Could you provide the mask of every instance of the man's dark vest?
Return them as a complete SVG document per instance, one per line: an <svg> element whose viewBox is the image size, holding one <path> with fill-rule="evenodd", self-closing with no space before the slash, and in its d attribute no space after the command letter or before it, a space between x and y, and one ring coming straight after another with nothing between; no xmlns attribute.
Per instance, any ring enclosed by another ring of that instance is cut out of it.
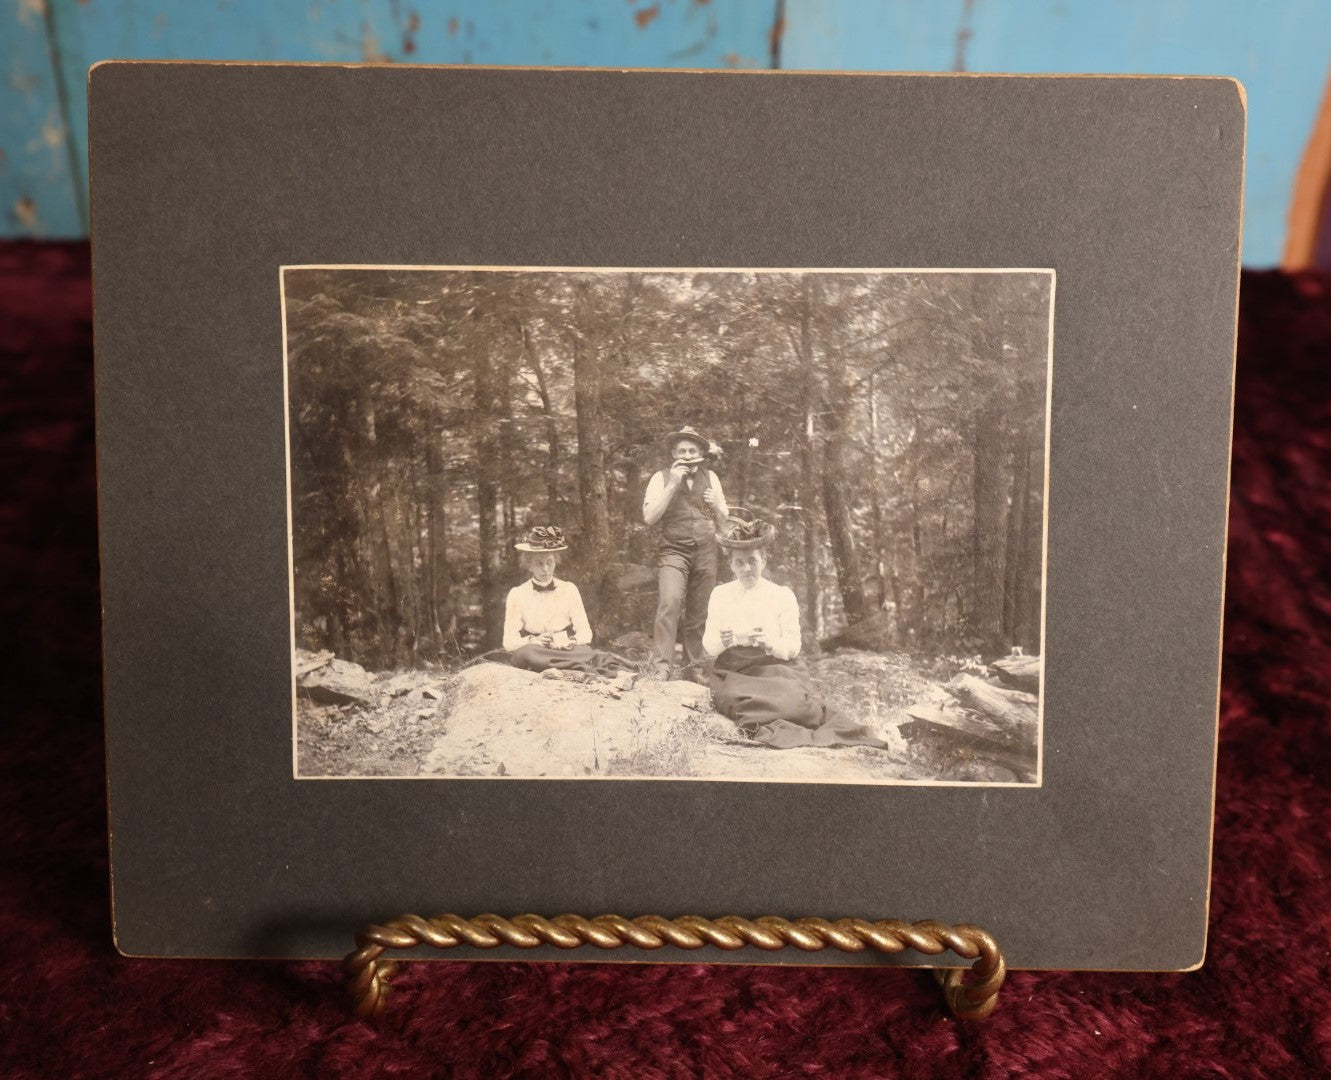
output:
<svg viewBox="0 0 1331 1080"><path fill-rule="evenodd" d="M691 540L697 541L714 539L716 526L713 516L703 499L703 494L711 488L709 471L703 464L693 478L693 490L689 489L686 482L680 484L659 521L663 538L667 540ZM668 478L668 473L662 472L663 481Z"/></svg>

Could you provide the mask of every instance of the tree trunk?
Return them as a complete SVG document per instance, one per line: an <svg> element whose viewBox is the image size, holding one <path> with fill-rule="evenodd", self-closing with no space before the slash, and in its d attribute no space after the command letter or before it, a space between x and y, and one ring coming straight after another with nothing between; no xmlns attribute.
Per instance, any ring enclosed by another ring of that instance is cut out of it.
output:
<svg viewBox="0 0 1331 1080"><path fill-rule="evenodd" d="M1042 650L1041 631L1042 595L1044 571L1043 559L1044 503L1044 450L1042 430L1033 430L1028 451L1028 482L1025 489L1026 508L1019 540L1020 568L1016 584L1018 603L1014 623L1014 640L1029 652L1039 654Z"/></svg>
<svg viewBox="0 0 1331 1080"><path fill-rule="evenodd" d="M750 431L749 392L746 388L741 390L737 409L739 440L735 455L734 490L726 494L738 506L747 506L749 481L751 462Z"/></svg>
<svg viewBox="0 0 1331 1080"><path fill-rule="evenodd" d="M806 275L802 287L802 303L800 309L800 356L803 375L805 408L803 440L801 445L802 485L800 500L803 510L804 529L805 607L810 627L816 640L823 636L820 589L818 581L815 508L817 503L815 430L817 390L817 372L814 364L811 332L812 300L811 283Z"/></svg>
<svg viewBox="0 0 1331 1080"><path fill-rule="evenodd" d="M433 498L435 480L431 438L427 437L424 448L425 468L424 482L417 484L415 492L420 530L420 571L422 586L422 617L419 635L421 639L428 642L431 659L437 659L440 650L441 634L438 615L437 580L435 560L435 521Z"/></svg>
<svg viewBox="0 0 1331 1080"><path fill-rule="evenodd" d="M900 574L898 568L896 543L894 539L889 546L886 565L887 582L890 592L889 596L895 618L895 636L893 644L901 644L901 636L905 629L904 620L906 612Z"/></svg>
<svg viewBox="0 0 1331 1080"><path fill-rule="evenodd" d="M1004 648L1017 643L1025 546L1024 542L1027 514L1029 505L1030 453L1024 437L1015 442L1013 452L1014 462L1004 554L1004 578L1001 635Z"/></svg>
<svg viewBox="0 0 1331 1080"><path fill-rule="evenodd" d="M372 551L368 537L370 528L365 496L369 467L363 463L372 456L362 444L354 448L344 440L341 449L340 473L347 479L339 500L341 546L339 556L339 583L350 583L348 588L335 588L339 594L342 622L346 635L345 652L338 654L353 660L360 654L364 644L363 631L367 625L382 622L379 613L380 601ZM373 411L368 405L359 402L350 410L353 416L358 412ZM367 418L361 430L373 434L373 420Z"/></svg>
<svg viewBox="0 0 1331 1080"><path fill-rule="evenodd" d="M374 516L374 529L373 538L386 592L386 603L383 615L388 640L382 645L387 651L374 661L380 666L394 666L398 661L398 650L403 617L400 592L394 571L388 524L389 516L385 509L384 482L375 483L372 493L372 512Z"/></svg>
<svg viewBox="0 0 1331 1080"><path fill-rule="evenodd" d="M610 552L610 534L604 452L603 418L601 412L601 372L600 357L594 343L586 341L580 334L573 337L575 394L578 446L577 460L582 516L582 559L587 567L601 569L606 565ZM589 610L599 609L600 583L590 580Z"/></svg>
<svg viewBox="0 0 1331 1080"><path fill-rule="evenodd" d="M870 505L870 517L873 534L873 550L876 587L875 605L880 609L884 608L889 600L887 546L884 512L881 493L880 430L876 373L871 370L868 379L869 444L870 448L869 473Z"/></svg>
<svg viewBox="0 0 1331 1080"><path fill-rule="evenodd" d="M370 603L379 632L376 653L365 658L373 665L381 667L393 664L401 618L400 596L393 570L391 551L389 544L387 516L384 507L384 485L385 465L379 458L376 412L372 402L367 402L364 418L364 430L366 453L365 470L376 476L362 486L362 535L368 549L373 593L362 597L362 603Z"/></svg>
<svg viewBox="0 0 1331 1080"><path fill-rule="evenodd" d="M447 504L449 489L447 477L444 467L442 450L437 436L428 440L426 446L427 479L426 526L428 537L427 549L431 628L437 650L441 655L445 648L446 635L452 635L454 628L451 591L451 578L448 555Z"/></svg>
<svg viewBox="0 0 1331 1080"><path fill-rule="evenodd" d="M346 656L350 655L351 617L345 598L345 591L339 586L352 580L350 566L345 551L345 545L339 542L334 559L337 577L332 590L333 596L330 604L327 640L328 647L339 655Z"/></svg>
<svg viewBox="0 0 1331 1080"><path fill-rule="evenodd" d="M646 486L639 464L630 456L625 456L623 465L625 484L622 500L622 512L624 524L624 556L630 562L641 562L646 556L645 545L648 534L642 527L641 506Z"/></svg>
<svg viewBox="0 0 1331 1080"><path fill-rule="evenodd" d="M503 603L499 595L497 559L500 530L498 503L499 487L499 451L495 421L499 413L492 362L484 336L479 334L473 351L474 374L474 438L479 556L479 580L483 618L483 645L485 649L498 648L502 641ZM478 311L472 318L480 318Z"/></svg>
<svg viewBox="0 0 1331 1080"><path fill-rule="evenodd" d="M909 620L911 629L918 644L924 643L928 637L927 603L928 596L924 565L923 525L919 499L919 485L918 466L912 472L910 484L910 505L911 509L910 548L912 558L911 597Z"/></svg>
<svg viewBox="0 0 1331 1080"><path fill-rule="evenodd" d="M846 488L845 421L850 407L849 394L845 384L844 360L838 356L829 358L829 381L834 386L825 428L822 477L822 494L829 540L841 595L843 611L848 625L854 625L866 617L868 610Z"/></svg>
<svg viewBox="0 0 1331 1080"><path fill-rule="evenodd" d="M976 423L973 451L973 529L972 536L973 582L972 628L984 644L985 651L992 651L1002 645L1004 512L1007 495L1003 481L1003 469L1006 447L1003 433L1001 408L995 403L989 403L982 411Z"/></svg>
<svg viewBox="0 0 1331 1080"><path fill-rule="evenodd" d="M550 389L544 369L537 354L530 347L527 328L520 326L524 347L524 353L537 381L537 389L542 408L548 452L545 463L544 473L547 519L549 523L557 522L559 515L560 489L559 468L562 450L556 415L552 406Z"/></svg>
<svg viewBox="0 0 1331 1080"><path fill-rule="evenodd" d="M408 598L409 618L404 627L405 645L413 666L418 662L420 642L424 636L423 615L423 594L421 577L416 568L424 562L419 557L421 538L419 503L417 496L418 477L414 462L408 467L403 483L398 490L396 501L397 522L400 528L403 574Z"/></svg>
<svg viewBox="0 0 1331 1080"><path fill-rule="evenodd" d="M498 433L499 464L497 477L500 496L502 534L499 539L498 566L506 579L518 576L518 553L513 545L518 533L516 514L517 495L512 487L522 479L523 471L517 464L517 435L513 416L512 393L516 364L515 358L506 349L505 359L496 366L494 373L495 380L494 395Z"/></svg>

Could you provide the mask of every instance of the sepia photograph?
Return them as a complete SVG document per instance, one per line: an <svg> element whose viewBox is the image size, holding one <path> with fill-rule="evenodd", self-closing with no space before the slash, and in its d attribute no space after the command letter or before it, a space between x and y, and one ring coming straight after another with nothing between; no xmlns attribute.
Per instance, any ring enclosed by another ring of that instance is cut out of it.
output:
<svg viewBox="0 0 1331 1080"><path fill-rule="evenodd" d="M1047 269L668 269L501 267L283 266L280 279L287 395L294 772L295 778L648 779L871 784L1040 785L1049 408L1055 273Z"/></svg>

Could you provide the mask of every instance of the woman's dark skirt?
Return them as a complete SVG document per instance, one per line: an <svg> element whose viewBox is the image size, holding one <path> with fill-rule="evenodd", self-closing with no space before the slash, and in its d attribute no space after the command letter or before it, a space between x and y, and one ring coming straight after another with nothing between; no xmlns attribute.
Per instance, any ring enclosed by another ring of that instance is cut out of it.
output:
<svg viewBox="0 0 1331 1080"><path fill-rule="evenodd" d="M735 722L746 736L772 747L782 749L804 746L836 747L845 746L868 746L886 749L887 744L866 726L837 715L815 696L805 676L790 662L777 659L757 646L732 646L718 656L710 683L716 709Z"/></svg>
<svg viewBox="0 0 1331 1080"><path fill-rule="evenodd" d="M553 669L564 671L573 671L605 677L612 677L621 672L636 670L635 666L629 661L612 653L595 650L587 645L576 645L568 649L556 649L528 643L509 655L512 666L537 672Z"/></svg>

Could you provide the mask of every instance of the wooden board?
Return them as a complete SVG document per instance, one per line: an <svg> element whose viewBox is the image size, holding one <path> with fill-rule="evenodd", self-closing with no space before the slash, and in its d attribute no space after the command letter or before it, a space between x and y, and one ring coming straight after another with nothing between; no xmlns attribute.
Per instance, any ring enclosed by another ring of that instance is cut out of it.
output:
<svg viewBox="0 0 1331 1080"><path fill-rule="evenodd" d="M1017 0L986 0L985 4L871 3L860 0L633 0L629 4L578 0L512 0L504 5L465 0L435 11L392 0L315 0L301 5L242 0L182 4L159 0L17 0L0 15L9 78L0 113L0 235L65 237L86 236L87 132L85 78L89 65L108 58L170 58L671 67L770 67L834 70L1189 73L1238 76L1247 86L1253 117L1248 168L1245 261L1250 265L1273 265L1280 259L1295 176L1319 108L1331 36L1331 6L1316 0L1286 0L1260 5L1233 0L1179 0L1166 6L1146 0L1075 0L1050 7Z"/></svg>

